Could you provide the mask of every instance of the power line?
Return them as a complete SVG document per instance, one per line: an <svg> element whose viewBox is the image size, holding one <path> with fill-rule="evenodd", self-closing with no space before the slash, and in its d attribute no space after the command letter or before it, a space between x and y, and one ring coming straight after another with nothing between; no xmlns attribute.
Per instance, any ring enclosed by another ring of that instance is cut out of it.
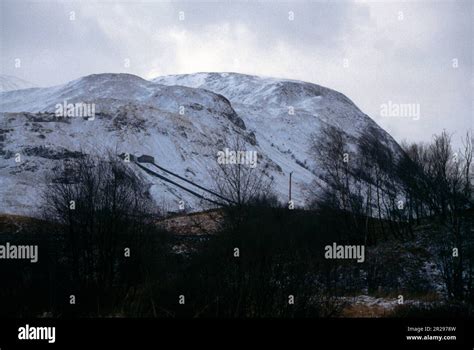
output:
<svg viewBox="0 0 474 350"><path fill-rule="evenodd" d="M230 203L236 204L235 203L235 202L226 198L219 194L215 192L205 188L185 178L166 169L160 166L153 162L150 163L154 165L154 166L163 171L180 179L203 190L213 195Z"/></svg>
<svg viewBox="0 0 474 350"><path fill-rule="evenodd" d="M134 163L146 172L161 179L174 185L200 198L210 202L219 206L223 206L224 204L213 200L203 196L200 194L181 185L157 173L149 169L135 161Z"/></svg>

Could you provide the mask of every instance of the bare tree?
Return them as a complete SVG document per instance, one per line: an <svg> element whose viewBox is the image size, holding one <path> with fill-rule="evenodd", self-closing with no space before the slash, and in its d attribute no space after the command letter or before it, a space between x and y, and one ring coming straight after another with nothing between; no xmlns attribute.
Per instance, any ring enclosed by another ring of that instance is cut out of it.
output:
<svg viewBox="0 0 474 350"><path fill-rule="evenodd" d="M216 191L224 197L228 199L238 206L242 206L260 200L270 194L271 190L272 181L266 173L264 166L257 161L255 164L249 164L241 155L250 153L242 153L252 151L246 149L242 138L237 136L229 140L226 139L224 143L229 152L233 152L231 159L216 159L216 166L211 169L211 177L213 178ZM222 149L216 149L216 157L218 152L224 152ZM253 155L258 157L258 153Z"/></svg>
<svg viewBox="0 0 474 350"><path fill-rule="evenodd" d="M348 184L349 180L348 176L349 172L348 166L349 162L349 157L346 134L339 129L328 124L322 127L319 133L313 133L310 148L316 159L321 166L323 171L323 179L327 187L324 188L326 198L330 200L337 209L348 210L348 204L349 188Z"/></svg>
<svg viewBox="0 0 474 350"><path fill-rule="evenodd" d="M65 258L71 272L71 282L82 290L97 290L97 299L95 303L99 306L105 293L109 290L122 278L125 271L122 267L126 262L127 250L137 253L139 244L146 241L142 237L149 229L154 217L153 204L141 182L124 162L117 158L110 157L105 159L85 155L72 161L58 173L49 177L49 185L43 194L45 219L59 224L59 232L65 243Z"/></svg>
<svg viewBox="0 0 474 350"><path fill-rule="evenodd" d="M427 146L414 144L409 146L407 154L413 163L410 169L413 173L401 177L417 204L417 216L430 216L433 222L438 222L438 227L433 234L433 248L436 253L438 266L442 272L449 298L464 299L467 291L472 283L473 276L474 240L470 227L472 219L468 209L472 208L471 187L472 142L470 133L467 133L464 143L464 149L457 152L453 151L451 135L444 131L439 135L435 135L432 143ZM423 208L429 209L425 212Z"/></svg>
<svg viewBox="0 0 474 350"><path fill-rule="evenodd" d="M464 162L462 171L464 177L463 182L464 180L464 194L468 201L472 204L472 165L474 150L473 151L474 138L471 131L467 131L463 143L463 147L462 154Z"/></svg>

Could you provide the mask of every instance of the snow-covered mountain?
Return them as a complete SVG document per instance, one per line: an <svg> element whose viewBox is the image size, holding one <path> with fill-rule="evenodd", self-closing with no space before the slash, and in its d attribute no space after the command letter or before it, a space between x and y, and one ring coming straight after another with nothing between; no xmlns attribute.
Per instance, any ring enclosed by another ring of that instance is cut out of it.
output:
<svg viewBox="0 0 474 350"><path fill-rule="evenodd" d="M19 78L12 76L0 74L0 92L16 90L25 89L36 87L36 85L34 84Z"/></svg>
<svg viewBox="0 0 474 350"><path fill-rule="evenodd" d="M281 152L288 152L296 159L303 162L309 162L308 151L308 141L311 135L323 125L329 124L342 130L350 136L357 137L369 127L374 127L380 131L388 145L397 152L399 149L398 145L389 134L382 130L370 117L365 114L349 99L344 95L336 91L315 84L293 80L269 78L233 73L198 73L194 74L163 76L152 80L157 83L172 86L178 85L196 88L202 88L223 95L230 101L233 108L243 120L249 130L255 131L260 146L268 153L274 153L271 149L276 148Z"/></svg>
<svg viewBox="0 0 474 350"><path fill-rule="evenodd" d="M160 77L150 81L129 74L101 74L87 76L60 86L11 91L0 93L0 179L1 212L33 215L38 212L38 196L44 185L45 174L57 167L62 160L75 157L79 152L103 154L112 149L118 153L145 154L154 156L158 164L205 187L214 187L210 173L216 165L216 152L229 146L226 140L237 135L243 139L245 150L256 150L259 156L257 169L273 180L274 188L283 202L287 200L289 172L293 172L293 198L298 206L306 205L309 194L309 187L317 172L308 148L311 135L326 123L336 126L355 138L370 126L379 127L345 96L335 91L313 84L297 81L259 77L232 73L200 73L196 74ZM135 165L130 165L149 185L149 190L159 206L172 211L178 210L178 202L182 199L191 210L198 210L206 206L205 202L145 173ZM55 113L57 104L76 104L95 105L95 118L57 117ZM379 129L394 150L399 147L389 135ZM20 163L15 161L17 155L21 156Z"/></svg>

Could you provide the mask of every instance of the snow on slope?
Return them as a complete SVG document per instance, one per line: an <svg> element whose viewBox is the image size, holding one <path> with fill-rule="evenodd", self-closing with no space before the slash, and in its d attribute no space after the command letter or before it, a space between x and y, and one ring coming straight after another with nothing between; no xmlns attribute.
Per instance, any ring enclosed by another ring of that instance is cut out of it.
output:
<svg viewBox="0 0 474 350"><path fill-rule="evenodd" d="M216 161L217 147L222 148L224 135L239 134L245 140L247 149L253 149L252 136L245 130L245 126L225 98L205 90L182 87L169 87L150 82L129 74L102 74L85 77L61 86L0 93L0 178L1 212L31 214L38 212L37 201L45 174L57 166L63 159L74 158L78 151L103 155L110 149L137 155L146 154L154 156L157 163L203 185L212 186L208 168L212 168ZM149 190L160 205L165 202L175 212L178 208L178 201L182 199L193 209L202 208L205 203L168 185L136 168L137 172L150 184ZM54 115L56 103L62 104L65 100L69 103L96 103L96 115L94 120L70 117L59 118ZM262 163L275 168L271 160L264 157ZM15 156L18 152L23 160L19 163L15 163ZM184 115L179 114L180 106L184 107Z"/></svg>
<svg viewBox="0 0 474 350"><path fill-rule="evenodd" d="M283 170L284 176L276 179L278 188L287 188L288 174L293 171L293 180L297 187L298 201L307 199L308 188L315 174L310 170L319 168L309 151L309 142L313 134L327 123L342 130L354 140L369 127L375 127L384 138L385 142L396 154L400 154L400 147L391 137L344 95L338 92L315 84L293 80L269 78L235 73L197 73L191 74L164 76L156 78L151 81L167 85L178 85L206 89L222 95L229 99L234 109L243 120L249 130L254 132L261 150L277 163Z"/></svg>
<svg viewBox="0 0 474 350"><path fill-rule="evenodd" d="M300 81L284 79L266 78L236 73L197 73L195 74L174 75L159 77L152 80L157 83L167 85L178 85L196 88L203 88L222 95L230 100L235 110L240 112L242 118L250 123L267 122L284 119L292 125L297 124L305 125L308 120L304 117L311 117L313 121L320 123L328 123L341 129L350 135L357 136L369 125L376 125L374 121L358 109L354 103L341 93L315 84ZM294 112L292 116L289 112L291 107Z"/></svg>
<svg viewBox="0 0 474 350"><path fill-rule="evenodd" d="M275 189L281 201L287 201L289 172L293 172L293 198L299 207L308 203L311 183L319 172L308 151L310 136L326 123L336 126L355 137L375 123L358 109L347 97L335 91L311 83L251 76L232 73L197 73L199 74L160 77L151 82L130 74L100 74L87 76L56 87L21 90L0 93L0 193L1 199L0 212L17 213L32 215L37 212L38 198L45 174L59 165L62 159L73 158L80 152L104 154L107 149L139 155L146 154L154 156L158 164L206 187L214 186L209 170L216 166L216 152L226 147L225 138L240 135L244 141L245 150L257 150L259 157L257 168L273 180ZM179 200L183 199L191 210L198 210L206 206L204 202L137 169L137 173L148 183L150 192L158 204L176 212ZM95 103L97 115L93 121L82 118L58 118L54 114L56 104L66 103ZM380 129L395 150L398 146L387 133ZM22 163L15 163L14 156L18 153L22 155Z"/></svg>
<svg viewBox="0 0 474 350"><path fill-rule="evenodd" d="M0 74L0 92L31 88L36 87L34 84L19 78L12 76Z"/></svg>

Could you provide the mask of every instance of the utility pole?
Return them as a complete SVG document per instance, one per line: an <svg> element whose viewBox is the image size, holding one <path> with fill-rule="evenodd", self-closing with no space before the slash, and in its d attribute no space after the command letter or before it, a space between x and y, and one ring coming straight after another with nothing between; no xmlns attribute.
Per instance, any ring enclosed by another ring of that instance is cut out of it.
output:
<svg viewBox="0 0 474 350"><path fill-rule="evenodd" d="M293 171L291 171L289 175L289 202L291 202L292 196L291 197L292 183L292 175Z"/></svg>

